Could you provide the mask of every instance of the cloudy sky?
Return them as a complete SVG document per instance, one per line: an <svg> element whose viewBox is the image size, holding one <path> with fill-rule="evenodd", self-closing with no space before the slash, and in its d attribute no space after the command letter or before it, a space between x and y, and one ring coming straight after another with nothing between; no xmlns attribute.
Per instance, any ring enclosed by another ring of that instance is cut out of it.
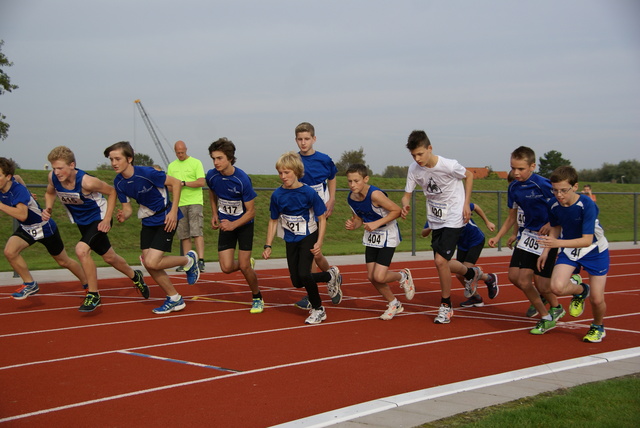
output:
<svg viewBox="0 0 640 428"><path fill-rule="evenodd" d="M118 140L130 140L136 150L162 161L133 102L140 98L159 132L171 161L173 143L180 138L188 144L189 154L202 160L206 170L212 167L206 147L221 135L232 139L238 148L238 166L251 174L272 174L277 156L295 148L293 129L304 120L316 125L317 149L338 160L344 151L364 148L367 163L378 174L388 165L408 165L411 159L404 145L411 129L425 129L437 154L456 159L467 167L490 166L499 171L508 168L508 153L520 144L532 147L539 156L556 149L581 170L640 156L640 2L633 0L492 0L474 1L276 0L270 1L166 0L0 0L0 39L6 41L2 51L15 65L5 70L19 89L0 97L0 111L11 125L9 137L0 143L0 155L14 158L23 168L42 169L52 147L65 144L75 151L80 169L92 169L104 162L103 149Z"/></svg>

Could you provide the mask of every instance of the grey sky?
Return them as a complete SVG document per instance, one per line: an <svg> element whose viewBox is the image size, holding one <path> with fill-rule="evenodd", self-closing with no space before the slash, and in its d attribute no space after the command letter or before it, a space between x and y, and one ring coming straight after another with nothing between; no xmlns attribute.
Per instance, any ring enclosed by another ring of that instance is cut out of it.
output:
<svg viewBox="0 0 640 428"><path fill-rule="evenodd" d="M20 89L0 96L0 109L11 125L9 138L0 143L2 156L14 158L24 168L42 168L52 147L66 144L76 153L79 168L92 169L104 162L103 149L116 141L127 140L160 163L160 159L133 101L139 98L170 145L180 138L188 144L189 154L202 160L206 170L212 167L206 147L221 135L236 142L238 166L251 174L273 174L277 156L295 148L293 129L302 120L315 124L318 139L315 148L338 160L344 151L364 148L367 163L379 174L388 165L407 165L412 161L404 145L411 129L425 129L437 154L458 160L467 167L491 165L495 170L507 170L510 150L522 144L532 147L539 156L556 149L581 170L640 156L640 2L634 0L446 1L305 1L125 0L0 0L0 38L5 40L3 52L15 65L5 70Z"/></svg>

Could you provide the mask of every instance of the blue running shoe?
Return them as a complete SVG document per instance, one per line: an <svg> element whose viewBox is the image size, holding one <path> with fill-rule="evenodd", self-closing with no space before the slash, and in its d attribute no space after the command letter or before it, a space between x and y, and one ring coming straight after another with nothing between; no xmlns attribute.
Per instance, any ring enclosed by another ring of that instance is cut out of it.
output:
<svg viewBox="0 0 640 428"><path fill-rule="evenodd" d="M312 309L312 307L309 301L308 296L304 296L302 299L294 304L297 307L304 310L308 310Z"/></svg>
<svg viewBox="0 0 640 428"><path fill-rule="evenodd" d="M191 250L185 255L193 260L192 266L188 269L185 270L188 284L191 285L195 284L199 279L200 275L200 271L198 261L198 256L195 251Z"/></svg>
<svg viewBox="0 0 640 428"><path fill-rule="evenodd" d="M34 280L33 284L29 285L23 284L16 292L12 293L11 298L18 300L22 300L33 294L39 293L39 288L38 284Z"/></svg>
<svg viewBox="0 0 640 428"><path fill-rule="evenodd" d="M178 301L172 301L168 295L163 305L160 307L153 309L152 312L158 314L168 314L172 312L177 311L183 310L186 306L181 296Z"/></svg>
<svg viewBox="0 0 640 428"><path fill-rule="evenodd" d="M498 295L499 291L498 283L498 279L497 275L493 273L488 273L488 278L485 282L486 285L488 290L488 295L490 299L494 299Z"/></svg>

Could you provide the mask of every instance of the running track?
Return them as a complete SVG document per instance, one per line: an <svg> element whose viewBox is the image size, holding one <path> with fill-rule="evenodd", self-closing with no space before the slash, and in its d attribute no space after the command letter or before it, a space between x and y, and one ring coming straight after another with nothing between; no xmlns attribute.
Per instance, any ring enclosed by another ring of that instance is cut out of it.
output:
<svg viewBox="0 0 640 428"><path fill-rule="evenodd" d="M412 302L406 302L396 283L391 286L405 306L405 312L388 322L377 319L386 305L367 281L363 264L342 266L344 301L337 307L327 303L328 320L317 326L304 326L305 312L291 305L304 294L292 288L285 269L257 270L267 308L263 314L251 315L248 311L249 291L240 274L203 273L197 286L187 286L183 274L171 275L188 304L186 310L166 316L153 315L150 311L164 300L160 289L153 284L148 302L138 297L127 279L105 279L100 282L103 305L92 314L78 313L83 294L76 282L40 282L41 292L21 302L8 297L16 286L0 285L0 426L155 426L166 424L189 426L265 427L388 396L574 358L640 346L640 249L612 251L612 265L607 286L607 337L600 345L580 342L592 318L589 306L580 318L565 317L557 328L540 337L528 334L536 321L523 317L528 303L515 287L505 284L509 256L481 258L483 270L500 275L500 295L489 303L484 286L479 289L488 304L481 308L456 309L451 325L433 325L439 299L439 287L433 262L422 260L392 264L392 269L411 268L418 292ZM456 307L464 298L459 285L451 295ZM566 309L569 297L560 299Z"/></svg>

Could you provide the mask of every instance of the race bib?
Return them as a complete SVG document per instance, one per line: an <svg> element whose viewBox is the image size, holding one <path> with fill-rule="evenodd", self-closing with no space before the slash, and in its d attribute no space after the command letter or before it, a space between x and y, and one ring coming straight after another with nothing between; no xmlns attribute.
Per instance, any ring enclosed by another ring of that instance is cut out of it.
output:
<svg viewBox="0 0 640 428"><path fill-rule="evenodd" d="M441 223L445 222L447 215L447 206L446 202L437 202L427 198L427 206L428 212L427 214L429 222Z"/></svg>
<svg viewBox="0 0 640 428"><path fill-rule="evenodd" d="M578 248L563 248L563 252L571 261L576 261L580 259L587 254L597 246L596 244L593 244L588 247Z"/></svg>
<svg viewBox="0 0 640 428"><path fill-rule="evenodd" d="M243 208L242 201L238 200L232 200L218 199L218 211L224 214L234 216L240 216L244 213Z"/></svg>
<svg viewBox="0 0 640 428"><path fill-rule="evenodd" d="M325 184L322 183L318 184L309 186L316 191L323 201L323 202L327 203L328 197L325 191L324 185Z"/></svg>
<svg viewBox="0 0 640 428"><path fill-rule="evenodd" d="M72 205L80 205L84 204L83 200L81 198L79 193L75 192L57 192L57 195L59 199L63 204Z"/></svg>
<svg viewBox="0 0 640 428"><path fill-rule="evenodd" d="M538 234L529 230L530 229L524 229L519 240L518 239L517 248L535 254L539 256L542 254L543 248L539 245L538 240Z"/></svg>
<svg viewBox="0 0 640 428"><path fill-rule="evenodd" d="M44 231L42 225L37 224L39 225L22 225L23 230L29 234L34 240L39 240L44 238Z"/></svg>
<svg viewBox="0 0 640 428"><path fill-rule="evenodd" d="M520 227L524 226L525 222L525 215L523 210L519 207L518 206L517 213L517 223L518 227Z"/></svg>
<svg viewBox="0 0 640 428"><path fill-rule="evenodd" d="M293 216L281 214L281 222L283 229L287 230L296 235L307 235L307 223L303 216Z"/></svg>
<svg viewBox="0 0 640 428"><path fill-rule="evenodd" d="M363 243L365 246L377 248L382 248L385 246L387 239L387 231L383 230L365 231L363 237Z"/></svg>

